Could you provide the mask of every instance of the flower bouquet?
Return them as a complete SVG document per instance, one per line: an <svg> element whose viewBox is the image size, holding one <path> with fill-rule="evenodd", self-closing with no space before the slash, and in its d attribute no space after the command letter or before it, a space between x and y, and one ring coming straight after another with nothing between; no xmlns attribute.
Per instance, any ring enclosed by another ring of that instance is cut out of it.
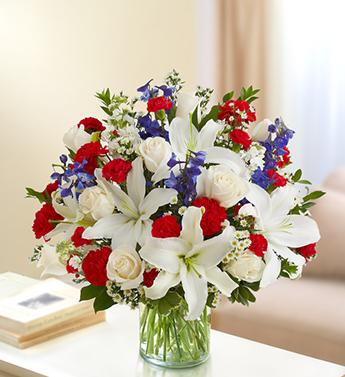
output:
<svg viewBox="0 0 345 377"><path fill-rule="evenodd" d="M315 244L320 238L317 224L310 218L308 210L323 192L308 189L310 182L302 178L302 171L293 169L288 144L295 133L280 120L256 122L256 114L252 104L258 92L251 87L243 88L235 100L233 92L226 93L219 105L209 106L212 90L198 87L193 96L182 92L183 82L177 72L173 71L160 86L153 85L152 80L138 88L139 96L131 99L121 92L117 95L105 90L96 94L107 117L103 121L90 117L82 120L65 134L63 140L68 152L61 155L58 163L53 164L52 182L41 192L27 187L27 195L38 199L44 205L35 215L33 230L37 239L43 239L44 244L36 247L32 259L49 274L71 274L76 283L83 283L80 300L93 299L95 311L104 310L116 304L128 304L132 308L140 307L140 354L152 363L173 367L193 366L205 360L209 353L210 310L216 306L221 293L234 303L248 304L255 301L254 293L281 278L295 279L301 275L303 266L315 256Z"/></svg>

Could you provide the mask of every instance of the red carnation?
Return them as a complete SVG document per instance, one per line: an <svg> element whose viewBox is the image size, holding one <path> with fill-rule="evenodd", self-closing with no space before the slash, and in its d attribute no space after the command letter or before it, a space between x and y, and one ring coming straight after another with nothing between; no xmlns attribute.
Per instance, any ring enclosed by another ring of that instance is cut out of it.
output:
<svg viewBox="0 0 345 377"><path fill-rule="evenodd" d="M219 107L218 119L226 121L229 124L238 127L242 125L243 122L247 124L256 121L256 114L254 109L250 107L249 103L244 100L229 100Z"/></svg>
<svg viewBox="0 0 345 377"><path fill-rule="evenodd" d="M103 167L102 172L103 177L108 180L111 180L117 183L123 183L126 179L128 173L132 168L132 164L130 161L126 161L120 158L113 160L109 162Z"/></svg>
<svg viewBox="0 0 345 377"><path fill-rule="evenodd" d="M82 238L82 235L85 229L81 226L80 226L76 228L71 238L71 240L76 248L84 245L88 245L92 244L92 240L89 240Z"/></svg>
<svg viewBox="0 0 345 377"><path fill-rule="evenodd" d="M147 111L150 112L157 112L161 110L169 110L172 108L173 104L169 99L162 96L160 97L151 98L148 102L147 105Z"/></svg>
<svg viewBox="0 0 345 377"><path fill-rule="evenodd" d="M42 207L35 215L35 217L32 228L35 234L36 239L38 239L50 232L50 231L54 229L55 225L55 224L49 221L54 220L63 220L63 217L57 213L56 212L51 204L45 203Z"/></svg>
<svg viewBox="0 0 345 377"><path fill-rule="evenodd" d="M299 248L296 248L296 251L300 254L307 259L315 255L316 253L316 248L315 250L316 244L317 243L313 243Z"/></svg>
<svg viewBox="0 0 345 377"><path fill-rule="evenodd" d="M179 237L181 230L181 228L175 217L171 215L165 215L153 221L151 233L153 237L159 238L178 237Z"/></svg>
<svg viewBox="0 0 345 377"><path fill-rule="evenodd" d="M82 119L78 124L78 128L82 125L83 125L86 132L90 133L100 131L104 131L105 129L105 128L99 120L93 117L89 117Z"/></svg>
<svg viewBox="0 0 345 377"><path fill-rule="evenodd" d="M91 143L87 143L80 147L76 153L74 160L77 162L81 163L85 160L87 160L87 163L84 168L87 173L93 174L95 169L98 167L98 163L97 158L101 155L103 155L108 152L107 148L101 147L101 144L98 142L89 142Z"/></svg>
<svg viewBox="0 0 345 377"><path fill-rule="evenodd" d="M285 166L290 163L290 152L288 148L286 147L281 148L285 151L285 153L282 157L277 163L277 165L279 168L283 168Z"/></svg>
<svg viewBox="0 0 345 377"><path fill-rule="evenodd" d="M271 169L267 171L267 174L270 179L271 179L271 183L272 183L274 187L282 187L286 185L287 183L287 179L283 176L277 173L275 170Z"/></svg>
<svg viewBox="0 0 345 377"><path fill-rule="evenodd" d="M85 277L92 285L99 286L105 286L108 279L107 276L106 267L108 260L109 256L112 252L111 248L107 247L102 247L96 250L92 250L87 254L82 263L82 269L84 273Z"/></svg>
<svg viewBox="0 0 345 377"><path fill-rule="evenodd" d="M67 261L66 265L66 269L67 273L72 274L76 274L74 273L78 272L78 269L75 268L69 264L70 260L76 255L71 255Z"/></svg>
<svg viewBox="0 0 345 377"><path fill-rule="evenodd" d="M265 251L266 253L268 245L266 238L260 234L250 234L249 239L250 237L251 245L249 246L249 250L253 251L255 255L256 255L259 257L263 257Z"/></svg>
<svg viewBox="0 0 345 377"><path fill-rule="evenodd" d="M224 207L220 206L218 201L214 199L210 199L206 197L200 197L193 201L192 205L196 207L204 207L205 211L202 217L200 225L203 231L204 236L212 236L219 232L223 229L221 225L227 218L226 211Z"/></svg>
<svg viewBox="0 0 345 377"><path fill-rule="evenodd" d="M152 286L159 272L157 269L154 268L148 271L145 271L143 274L143 285L148 288Z"/></svg>
<svg viewBox="0 0 345 377"><path fill-rule="evenodd" d="M48 184L42 193L42 194L48 198L51 198L51 194L58 189L58 181L54 181L54 182Z"/></svg>
<svg viewBox="0 0 345 377"><path fill-rule="evenodd" d="M232 141L237 144L239 144L243 146L244 150L248 150L252 142L252 141L249 134L246 132L240 129L235 129L229 133L229 136Z"/></svg>

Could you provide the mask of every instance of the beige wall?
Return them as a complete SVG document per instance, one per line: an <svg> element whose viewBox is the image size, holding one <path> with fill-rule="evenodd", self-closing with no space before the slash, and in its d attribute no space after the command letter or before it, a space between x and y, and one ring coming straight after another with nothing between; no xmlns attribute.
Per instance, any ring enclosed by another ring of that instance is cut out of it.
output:
<svg viewBox="0 0 345 377"><path fill-rule="evenodd" d="M24 199L24 186L30 186L43 190L51 172L50 163L57 159L63 149L62 136L67 128L85 116L101 116L96 100L93 96L96 91L108 86L113 90L122 89L133 95L136 87L152 77L162 78L164 74L174 68L180 71L191 86L196 85L196 14L197 0L106 0L95 1L87 0L0 0L0 138L1 175L0 194L1 206L0 227L1 235L0 258L0 272L10 270L37 276L37 269L27 261L35 244L31 228L34 212L40 207L32 200Z"/></svg>

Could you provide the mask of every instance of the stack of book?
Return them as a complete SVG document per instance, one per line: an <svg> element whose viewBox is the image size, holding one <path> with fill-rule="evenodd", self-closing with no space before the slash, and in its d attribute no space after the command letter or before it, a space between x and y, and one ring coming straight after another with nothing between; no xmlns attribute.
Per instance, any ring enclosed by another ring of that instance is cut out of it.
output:
<svg viewBox="0 0 345 377"><path fill-rule="evenodd" d="M79 302L80 291L72 286L54 278L50 278L43 281L40 281L10 272L0 274L0 340L19 348L25 348L33 345L87 326L104 321L105 317L104 312L94 313L92 301L85 301Z"/></svg>

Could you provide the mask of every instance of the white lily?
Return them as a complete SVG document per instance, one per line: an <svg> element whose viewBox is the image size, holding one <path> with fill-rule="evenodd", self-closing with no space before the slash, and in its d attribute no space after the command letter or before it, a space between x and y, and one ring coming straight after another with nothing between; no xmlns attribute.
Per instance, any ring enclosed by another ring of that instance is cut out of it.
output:
<svg viewBox="0 0 345 377"><path fill-rule="evenodd" d="M298 215L288 215L289 211L294 207L295 203L296 192L294 188L290 186L276 189L270 196L264 189L255 184L251 184L250 191L246 197L251 204L247 204L240 208L239 214L248 214L253 215L256 219L256 228L268 240L268 249L265 254L264 258L266 265L260 285L262 288L272 283L278 278L281 267L281 262L278 256L286 259L296 265L299 272L305 263L304 257L292 251L290 248L297 248L308 244L317 242L320 238L319 230L316 222L308 216Z"/></svg>
<svg viewBox="0 0 345 377"><path fill-rule="evenodd" d="M178 194L174 189L154 188L145 198L146 184L146 180L144 175L142 159L139 157L133 162L131 171L128 173L126 185L128 194L121 190L119 184L112 184L103 179L97 170L96 175L98 182L101 182L103 188L111 195L116 208L121 213L112 214L100 219L93 226L86 229L83 234L84 239L112 238L112 249L114 249L121 244L134 245L138 242L141 246L150 233L152 221L150 218L160 207L169 203Z"/></svg>
<svg viewBox="0 0 345 377"><path fill-rule="evenodd" d="M54 275L61 276L67 274L66 267L60 262L58 254L56 251L56 247L52 246L46 243L41 250L41 256L36 266L39 268L42 267L44 268L41 274L41 277L48 275Z"/></svg>
<svg viewBox="0 0 345 377"><path fill-rule="evenodd" d="M189 207L184 214L182 221L182 230L179 238L167 238L163 240L158 238L149 238L139 252L142 258L156 267L162 270L158 275L153 284L150 288L145 288L146 297L153 299L163 298L169 289L181 282L185 293L185 298L189 308L189 312L186 319L191 320L198 319L206 304L208 293L207 282L209 282L217 287L225 296L230 296L232 292L238 285L231 279L227 273L220 270L217 266L228 252L230 247L230 243L233 237L233 229L228 225L221 234L208 240L204 240L200 223L202 215L202 209L195 207Z"/></svg>
<svg viewBox="0 0 345 377"><path fill-rule="evenodd" d="M91 142L91 135L86 132L83 125L78 126L74 125L64 134L63 139L64 144L70 149L74 152L75 152L83 145L89 142Z"/></svg>
<svg viewBox="0 0 345 377"><path fill-rule="evenodd" d="M238 154L228 149L220 147L215 147L214 145L218 132L222 130L224 126L210 119L199 132L189 119L183 119L176 116L171 123L168 129L170 142L173 151L179 160L184 161L189 152L190 151L195 152L202 151L206 152L206 163L213 163L224 164L228 166L237 174L242 176L246 170L245 164L244 163Z"/></svg>

